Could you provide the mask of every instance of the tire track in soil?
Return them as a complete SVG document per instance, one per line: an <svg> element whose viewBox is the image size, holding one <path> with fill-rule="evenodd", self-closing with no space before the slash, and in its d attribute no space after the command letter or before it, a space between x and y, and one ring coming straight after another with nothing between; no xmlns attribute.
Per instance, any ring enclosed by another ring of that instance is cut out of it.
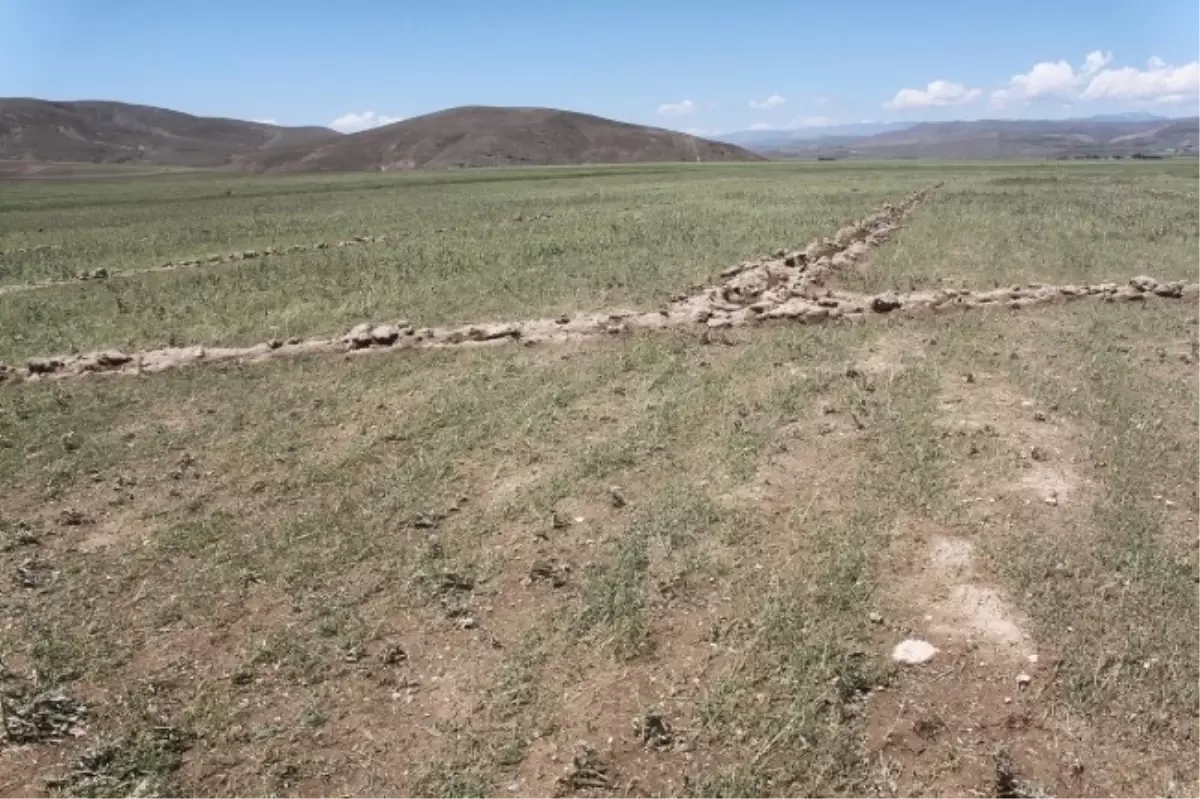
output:
<svg viewBox="0 0 1200 799"><path fill-rule="evenodd" d="M1070 419L1033 409L1037 404L1001 377L984 374L967 382L946 379L939 395L939 428L969 442L976 457L959 460L949 492L960 497L964 517L952 526L925 517L900 515L879 560L886 573L879 644L888 646L909 635L931 642L939 652L929 664L903 668L885 690L875 692L867 706L865 743L883 795L1120 795L1160 791L1174 779L1171 756L1152 744L1133 740L1127 728L1102 714L1084 714L1064 704L1059 670L1064 653L1054 636L1036 638L1028 632L1035 627L995 576L995 559L1019 547L1018 536L1064 538L1072 528L1089 529L1087 518L1097 484L1087 473L1086 436ZM983 541L1005 541L988 557Z"/></svg>

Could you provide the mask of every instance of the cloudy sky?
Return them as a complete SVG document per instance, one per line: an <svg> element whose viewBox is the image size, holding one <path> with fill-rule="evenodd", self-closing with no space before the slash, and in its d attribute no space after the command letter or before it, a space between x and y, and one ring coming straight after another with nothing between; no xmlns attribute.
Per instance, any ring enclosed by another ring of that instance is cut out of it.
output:
<svg viewBox="0 0 1200 799"><path fill-rule="evenodd" d="M475 104L559 107L701 133L870 121L1079 116L1141 109L1173 117L1196 113L1200 87L1197 0L1138 2L870 2L847 3L663 1L460 0L450 3L289 0L120 0L0 0L0 96L123 100L206 114L360 130L456 105Z"/></svg>

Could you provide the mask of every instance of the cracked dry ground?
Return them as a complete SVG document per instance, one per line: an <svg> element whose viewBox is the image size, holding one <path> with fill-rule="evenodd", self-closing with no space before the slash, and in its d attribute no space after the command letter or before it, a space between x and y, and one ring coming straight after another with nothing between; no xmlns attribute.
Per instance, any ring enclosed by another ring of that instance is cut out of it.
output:
<svg viewBox="0 0 1200 799"><path fill-rule="evenodd" d="M1052 795L1192 794L1196 788L1196 310L1194 293L1171 282L1045 288L848 290L905 253L956 199L936 192L897 229L806 286L794 252L723 275L721 285L673 299L657 327L633 313L545 347L431 347L410 357L251 357L130 380L29 380L5 387L3 565L16 579L6 604L5 705L10 739L0 751L0 790L6 793L657 795L839 794ZM931 641L939 653L919 667L893 664L891 647L908 637ZM809 324L805 315L843 301L872 324ZM936 295L940 306L987 294L988 313L937 313L913 300ZM407 331L380 345L379 341L330 339L329 353L393 352ZM875 311L873 299L891 295L901 306ZM778 323L754 323L786 306Z"/></svg>

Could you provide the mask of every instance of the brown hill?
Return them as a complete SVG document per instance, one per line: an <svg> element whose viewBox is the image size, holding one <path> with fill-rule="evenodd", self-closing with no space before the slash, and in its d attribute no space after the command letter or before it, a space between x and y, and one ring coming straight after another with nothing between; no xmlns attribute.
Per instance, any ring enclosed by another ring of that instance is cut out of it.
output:
<svg viewBox="0 0 1200 799"><path fill-rule="evenodd" d="M199 117L167 109L105 101L54 102L27 98L0 98L0 160L31 162L127 163L200 167L222 166L231 163L235 157L277 147L309 146L341 136L333 130L319 127L289 127L230 119Z"/></svg>
<svg viewBox="0 0 1200 799"><path fill-rule="evenodd" d="M449 109L310 146L281 148L242 159L245 167L254 171L381 171L427 167L443 167L694 161L756 161L765 159L740 147L662 129L631 124L585 114L551 109L471 106Z"/></svg>

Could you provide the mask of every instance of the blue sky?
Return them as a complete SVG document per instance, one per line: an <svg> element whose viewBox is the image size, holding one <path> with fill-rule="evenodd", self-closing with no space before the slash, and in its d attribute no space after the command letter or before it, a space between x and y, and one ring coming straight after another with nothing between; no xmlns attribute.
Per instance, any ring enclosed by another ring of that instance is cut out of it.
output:
<svg viewBox="0 0 1200 799"><path fill-rule="evenodd" d="M568 108L626 120L709 133L842 122L1003 117L1063 117L1139 109L1175 116L1195 113L1200 85L1200 4L1193 0L990 2L830 2L571 0L459 0L455 2L311 0L0 0L0 96L118 100L162 106L198 114L274 120L282 124L332 124L347 130L463 104L528 105Z"/></svg>

